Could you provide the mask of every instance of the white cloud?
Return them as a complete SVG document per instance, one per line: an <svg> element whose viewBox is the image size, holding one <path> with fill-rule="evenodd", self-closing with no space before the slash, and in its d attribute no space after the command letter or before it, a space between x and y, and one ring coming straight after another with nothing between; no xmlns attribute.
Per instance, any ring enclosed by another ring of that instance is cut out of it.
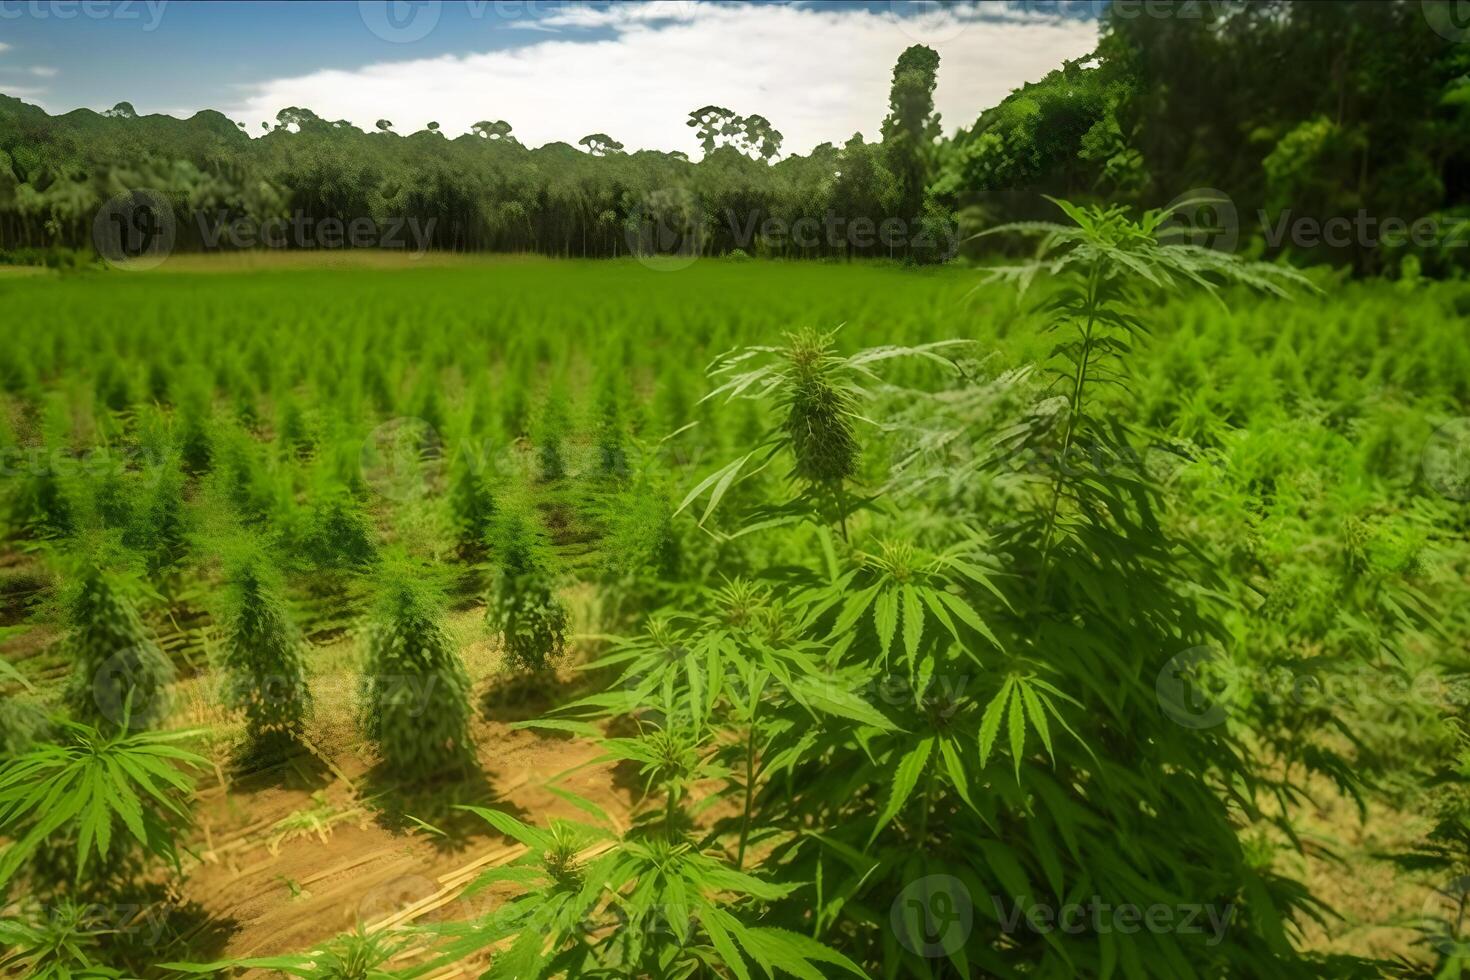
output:
<svg viewBox="0 0 1470 980"><path fill-rule="evenodd" d="M219 108L254 132L286 105L306 106L328 119L346 119L367 130L380 118L392 119L398 132L414 131L435 119L450 136L463 132L478 119L507 119L523 143L574 142L590 132L608 132L629 147L697 152L697 141L685 122L689 110L710 103L766 116L786 135L785 152L805 152L823 141L842 142L858 130L875 139L885 112L893 62L910 43L931 43L941 54L936 102L947 130L965 125L1016 87L1090 51L1096 44L1096 22L1028 16L996 16L995 9L954 8L910 19L866 11L787 5L730 6L682 3L651 5L569 6L533 23L563 33L504 51L380 63L352 70L327 69L247 86L239 103ZM576 40L573 32L591 27L615 32L612 38Z"/></svg>
<svg viewBox="0 0 1470 980"><path fill-rule="evenodd" d="M0 53L11 50L12 46L4 42L0 42Z"/></svg>
<svg viewBox="0 0 1470 980"><path fill-rule="evenodd" d="M59 73L56 68L48 66L35 66L29 68L28 71L33 76L44 78L50 78L54 77Z"/></svg>

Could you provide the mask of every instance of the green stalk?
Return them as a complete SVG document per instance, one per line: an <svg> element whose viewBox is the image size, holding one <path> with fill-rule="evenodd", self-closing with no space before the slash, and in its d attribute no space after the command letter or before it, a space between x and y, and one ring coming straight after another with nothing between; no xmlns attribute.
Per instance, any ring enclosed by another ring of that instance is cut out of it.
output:
<svg viewBox="0 0 1470 980"><path fill-rule="evenodd" d="M747 741L745 794L737 861L737 870L743 869L743 862L746 849L753 801L756 725L756 718L753 710Z"/></svg>
<svg viewBox="0 0 1470 980"><path fill-rule="evenodd" d="M839 529L845 543L848 539L846 497L844 484L840 481L834 486L834 496L839 518Z"/></svg>
<svg viewBox="0 0 1470 980"><path fill-rule="evenodd" d="M1070 397L1069 413L1056 475L1044 536L1037 592L1038 603L1043 599L1049 570L1049 564L1059 506L1061 485L1064 478L1063 468L1080 418L1083 394L1092 346L1092 335L1096 318L1098 269L1095 265L1089 277L1087 293L1087 320L1082 333L1083 347L1076 366L1073 390Z"/></svg>
<svg viewBox="0 0 1470 980"><path fill-rule="evenodd" d="M737 870L741 870L747 845L748 835L753 795L754 730L752 729L748 742L747 750L745 795L742 817L741 830L737 858Z"/></svg>

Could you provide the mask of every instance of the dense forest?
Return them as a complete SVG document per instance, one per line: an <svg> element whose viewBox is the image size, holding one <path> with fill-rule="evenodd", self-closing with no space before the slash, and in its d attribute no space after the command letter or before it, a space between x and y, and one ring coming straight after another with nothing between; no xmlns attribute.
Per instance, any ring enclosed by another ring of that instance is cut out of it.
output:
<svg viewBox="0 0 1470 980"><path fill-rule="evenodd" d="M704 151L697 161L677 152L625 152L613 133L531 148L517 141L512 121L488 119L453 138L435 124L403 136L384 118L371 133L298 107L282 108L273 127L253 136L217 111L186 119L138 114L125 102L102 114L83 109L55 117L16 99L0 96L0 247L15 258L92 247L98 208L117 195L145 190L168 200L174 212L173 248L328 247L356 244L589 256L664 251L797 257L884 257L940 262L973 245L973 233L999 222L1040 217L1041 194L1157 207L1186 195L1224 197L1224 204L1187 211L1188 220L1230 224L1229 244L1268 255L1288 252L1369 273L1395 272L1410 253L1413 269L1443 276L1463 267L1470 163L1470 48L1436 25L1436 5L1405 2L1276 3L1217 3L1108 7L1095 53L1024 87L947 138L933 104L940 56L919 45L898 59L878 143L859 135L800 154L783 154L779 122L709 104L688 114Z"/></svg>

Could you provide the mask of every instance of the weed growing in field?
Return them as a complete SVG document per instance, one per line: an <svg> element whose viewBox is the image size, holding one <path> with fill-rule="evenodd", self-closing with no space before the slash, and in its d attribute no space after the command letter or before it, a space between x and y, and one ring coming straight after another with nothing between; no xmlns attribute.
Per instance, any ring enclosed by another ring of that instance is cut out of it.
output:
<svg viewBox="0 0 1470 980"><path fill-rule="evenodd" d="M361 724L364 733L377 747L387 767L398 776L416 780L461 772L474 753L469 736L469 680L457 651L441 624L437 599L422 580L422 570L405 567L388 567L379 586L378 605L368 632L363 678Z"/></svg>
<svg viewBox="0 0 1470 980"><path fill-rule="evenodd" d="M174 669L139 616L129 592L126 579L103 569L94 559L83 558L66 597L69 648L73 662L65 699L76 718L110 732L126 725L135 728L152 727L168 715L168 687L174 679Z"/></svg>
<svg viewBox="0 0 1470 980"><path fill-rule="evenodd" d="M498 564L498 572L487 607L487 624L498 637L508 665L523 670L543 670L564 653L569 610L556 595L546 545L539 530L533 526L534 517L512 508L503 514L496 531L494 549Z"/></svg>
<svg viewBox="0 0 1470 980"><path fill-rule="evenodd" d="M247 552L235 558L229 571L229 605L221 663L227 674L225 703L246 713L246 734L253 751L271 756L292 744L299 735L311 703L300 642L263 555Z"/></svg>

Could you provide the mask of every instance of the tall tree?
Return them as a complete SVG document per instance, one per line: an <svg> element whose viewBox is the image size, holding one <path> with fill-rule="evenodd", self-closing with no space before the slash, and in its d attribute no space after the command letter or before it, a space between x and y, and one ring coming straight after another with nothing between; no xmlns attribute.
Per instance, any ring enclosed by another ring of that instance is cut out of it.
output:
<svg viewBox="0 0 1470 980"><path fill-rule="evenodd" d="M888 114L882 125L883 144L889 170L895 175L898 187L897 211L910 230L917 229L923 212L925 193L935 159L935 147L940 134L940 118L933 105L939 61L939 54L925 45L912 45L901 54L893 71Z"/></svg>

